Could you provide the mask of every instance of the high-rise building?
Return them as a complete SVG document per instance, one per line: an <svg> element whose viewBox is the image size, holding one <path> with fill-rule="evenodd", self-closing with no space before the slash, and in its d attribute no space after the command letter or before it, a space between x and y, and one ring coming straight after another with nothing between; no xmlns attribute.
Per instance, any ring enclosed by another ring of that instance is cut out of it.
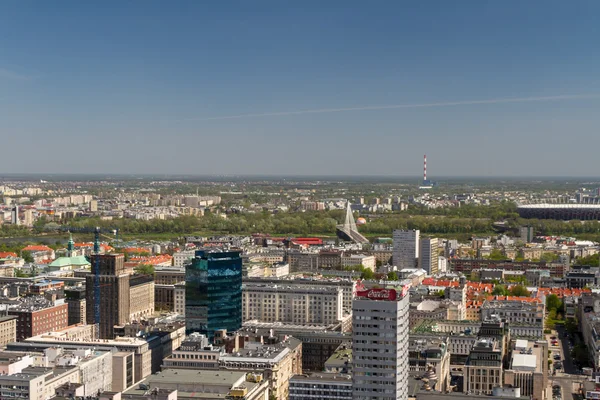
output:
<svg viewBox="0 0 600 400"><path fill-rule="evenodd" d="M400 292L393 289L373 289L357 292L357 296L353 302L353 400L408 400L409 372L409 304L408 287L404 287Z"/></svg>
<svg viewBox="0 0 600 400"><path fill-rule="evenodd" d="M23 217L24 221L23 222L25 226L29 227L33 226L34 219L33 216L33 210L29 209L28 209L23 212L24 219Z"/></svg>
<svg viewBox="0 0 600 400"><path fill-rule="evenodd" d="M124 262L124 255L120 254L100 254L98 255L92 255L92 271L94 271L97 257L100 271L99 282L101 288L100 305L100 321L95 321L94 304L95 304L94 283L95 276L93 273L86 276L86 321L91 324L99 323L99 337L102 339L110 339L114 338L114 326L123 324L128 322L130 314L130 275L125 271Z"/></svg>
<svg viewBox="0 0 600 400"><path fill-rule="evenodd" d="M11 223L14 225L18 225L20 224L19 215L19 206L17 205L15 205L12 210L11 213Z"/></svg>
<svg viewBox="0 0 600 400"><path fill-rule="evenodd" d="M417 261L419 257L419 248L420 230L394 230L393 235L393 262L400 270L406 268L415 268L417 265Z"/></svg>
<svg viewBox="0 0 600 400"><path fill-rule="evenodd" d="M424 270L430 275L436 274L438 271L438 238L422 238L420 242L419 267Z"/></svg>
<svg viewBox="0 0 600 400"><path fill-rule="evenodd" d="M186 288L185 301L186 333L197 332L205 335L212 341L216 330L225 329L230 332L241 328L242 320L242 260L239 252L234 251L228 252L211 252L200 250L186 267Z"/></svg>

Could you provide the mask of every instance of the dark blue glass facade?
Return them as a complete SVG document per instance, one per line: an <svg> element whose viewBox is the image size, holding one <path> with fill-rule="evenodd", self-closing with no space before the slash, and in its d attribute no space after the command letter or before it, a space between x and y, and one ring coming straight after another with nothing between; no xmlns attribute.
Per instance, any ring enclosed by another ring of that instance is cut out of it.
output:
<svg viewBox="0 0 600 400"><path fill-rule="evenodd" d="M225 329L230 332L240 329L242 324L242 260L239 252L215 252L197 251L194 258L190 264L186 266L186 291L185 295L186 333L198 332L205 335L212 341L216 330Z"/></svg>

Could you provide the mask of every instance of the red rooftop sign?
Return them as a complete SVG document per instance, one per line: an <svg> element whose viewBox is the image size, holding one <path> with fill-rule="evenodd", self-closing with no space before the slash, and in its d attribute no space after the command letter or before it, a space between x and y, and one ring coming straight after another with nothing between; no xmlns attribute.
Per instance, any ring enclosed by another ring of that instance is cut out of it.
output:
<svg viewBox="0 0 600 400"><path fill-rule="evenodd" d="M396 300L397 296L396 290L392 289L368 289L370 290L360 291L357 292L357 297L365 297L369 299L376 300L382 300L391 301Z"/></svg>

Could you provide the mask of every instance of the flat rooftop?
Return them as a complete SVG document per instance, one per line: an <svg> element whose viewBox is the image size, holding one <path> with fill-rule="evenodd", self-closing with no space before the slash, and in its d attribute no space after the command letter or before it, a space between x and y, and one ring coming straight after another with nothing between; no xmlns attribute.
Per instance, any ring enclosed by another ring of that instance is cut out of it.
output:
<svg viewBox="0 0 600 400"><path fill-rule="evenodd" d="M148 377L134 385L134 387L123 392L125 399L127 395L135 395L142 396L149 390L145 389L140 389L140 384L146 385L150 388L171 389L177 389L179 397L186 398L225 398L225 396L233 386L245 386L249 392L257 386L257 383L246 381L246 376L247 372L237 371L207 370L166 369Z"/></svg>

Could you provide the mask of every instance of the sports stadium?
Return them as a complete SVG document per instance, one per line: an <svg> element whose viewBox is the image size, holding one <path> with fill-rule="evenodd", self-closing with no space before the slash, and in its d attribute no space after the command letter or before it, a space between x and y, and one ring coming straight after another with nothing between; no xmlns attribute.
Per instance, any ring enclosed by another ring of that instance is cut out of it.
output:
<svg viewBox="0 0 600 400"><path fill-rule="evenodd" d="M549 219L562 220L600 220L600 204L546 204L534 204L518 205L517 210L521 218Z"/></svg>

